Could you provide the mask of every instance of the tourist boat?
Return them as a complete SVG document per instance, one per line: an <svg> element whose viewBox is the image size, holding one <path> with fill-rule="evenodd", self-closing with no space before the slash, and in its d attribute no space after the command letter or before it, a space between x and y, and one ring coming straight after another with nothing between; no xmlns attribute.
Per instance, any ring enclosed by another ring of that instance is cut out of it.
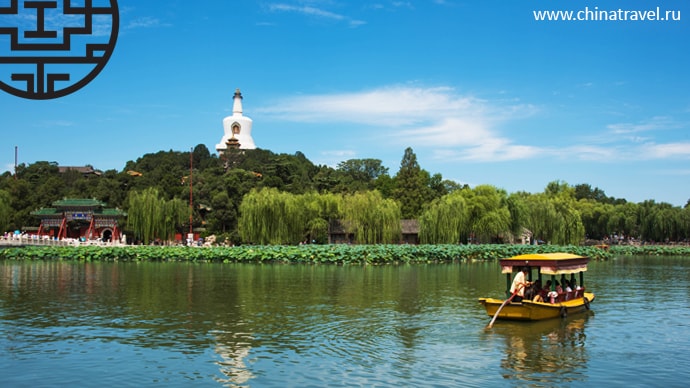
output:
<svg viewBox="0 0 690 388"><path fill-rule="evenodd" d="M544 286L551 279L553 293L545 298L543 302L524 299L520 302L512 302L513 295L506 291L508 297L504 300L491 298L479 298L479 302L486 308L487 314L493 318L489 326L491 327L495 319L532 321L556 318L564 318L568 315L585 312L590 309L590 304L596 296L592 293L585 291L584 276L589 258L567 253L539 253L535 254L524 254L500 260L502 273L506 274L507 284L507 290L510 289L514 275L525 267L529 267L529 272L526 277L527 281L535 282L539 279ZM572 283L576 281L577 289L570 292L555 293L555 281L562 282L563 278ZM579 279L575 279L575 274L579 275Z"/></svg>

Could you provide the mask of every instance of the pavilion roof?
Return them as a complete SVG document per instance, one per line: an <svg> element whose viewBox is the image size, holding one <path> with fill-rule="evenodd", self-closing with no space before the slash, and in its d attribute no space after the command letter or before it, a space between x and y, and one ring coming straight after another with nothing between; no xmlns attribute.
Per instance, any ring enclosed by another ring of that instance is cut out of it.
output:
<svg viewBox="0 0 690 388"><path fill-rule="evenodd" d="M68 171L76 171L83 174L87 175L91 174L98 175L102 175L102 171L94 169L92 166L58 166L58 168L60 173L64 173Z"/></svg>
<svg viewBox="0 0 690 388"><path fill-rule="evenodd" d="M42 208L31 212L30 214L36 216L61 216L64 214L60 211L59 211L55 208Z"/></svg>
<svg viewBox="0 0 690 388"><path fill-rule="evenodd" d="M112 217L127 216L126 212L116 208L105 208L106 204L103 202L95 199L79 198L67 198L55 201L52 203L52 207L42 208L31 212L31 215L39 217L62 217L66 208L82 208L97 217Z"/></svg>

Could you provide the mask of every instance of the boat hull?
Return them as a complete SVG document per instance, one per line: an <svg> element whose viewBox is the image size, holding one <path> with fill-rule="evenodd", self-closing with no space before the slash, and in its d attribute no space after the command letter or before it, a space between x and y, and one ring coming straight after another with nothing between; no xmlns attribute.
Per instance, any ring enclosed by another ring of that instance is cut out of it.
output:
<svg viewBox="0 0 690 388"><path fill-rule="evenodd" d="M583 297L561 302L551 303L534 302L525 300L517 303L508 303L501 309L497 319L510 320L533 321L565 317L569 315L581 313L588 311L590 307L590 303L594 301L595 297L594 293L585 293ZM485 308L488 316L493 317L504 302L504 300L489 298L480 298L479 301Z"/></svg>

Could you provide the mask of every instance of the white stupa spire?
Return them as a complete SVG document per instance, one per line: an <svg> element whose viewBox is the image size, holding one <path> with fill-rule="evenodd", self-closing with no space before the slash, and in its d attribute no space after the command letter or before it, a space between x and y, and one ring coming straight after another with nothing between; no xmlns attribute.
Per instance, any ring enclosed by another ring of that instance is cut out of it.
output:
<svg viewBox="0 0 690 388"><path fill-rule="evenodd" d="M234 95L233 111L233 115L237 114L242 115L242 101L243 97L242 96L239 88L237 88Z"/></svg>
<svg viewBox="0 0 690 388"><path fill-rule="evenodd" d="M243 116L242 100L243 98L239 88L234 92L233 103L233 114L223 119L224 134L220 143L216 145L216 149L219 153L223 153L227 149L228 143L232 138L231 144L239 144L239 149L257 149L251 135L252 125L252 121L249 117Z"/></svg>

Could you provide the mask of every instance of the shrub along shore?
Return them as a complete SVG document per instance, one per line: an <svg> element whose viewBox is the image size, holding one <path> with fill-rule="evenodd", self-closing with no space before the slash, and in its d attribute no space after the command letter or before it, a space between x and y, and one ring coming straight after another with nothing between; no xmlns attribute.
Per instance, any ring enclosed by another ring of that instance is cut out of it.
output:
<svg viewBox="0 0 690 388"><path fill-rule="evenodd" d="M520 245L337 245L261 246L209 247L160 246L29 246L0 249L0 260L45 260L123 262L155 261L160 262L204 262L227 263L301 263L316 264L325 263L340 264L371 265L413 263L445 263L494 260L526 253L568 252L589 257L595 260L605 260L617 255L673 255L690 256L690 247L682 246L613 246L607 251L592 246Z"/></svg>

